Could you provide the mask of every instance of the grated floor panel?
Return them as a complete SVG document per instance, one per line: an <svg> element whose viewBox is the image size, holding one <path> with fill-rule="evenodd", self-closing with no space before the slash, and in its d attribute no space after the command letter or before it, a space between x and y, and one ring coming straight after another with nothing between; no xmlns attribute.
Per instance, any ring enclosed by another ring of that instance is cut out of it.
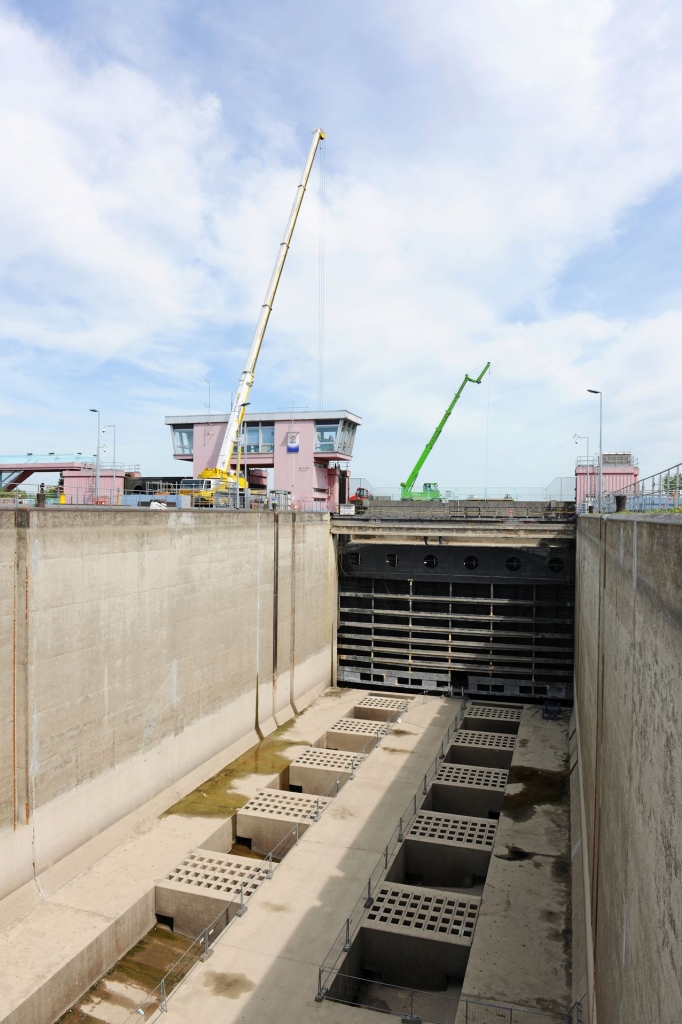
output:
<svg viewBox="0 0 682 1024"><path fill-rule="evenodd" d="M480 903L477 897L469 898L455 894L428 893L413 887L385 883L380 888L366 916L366 921L429 934L434 936L472 940Z"/></svg>

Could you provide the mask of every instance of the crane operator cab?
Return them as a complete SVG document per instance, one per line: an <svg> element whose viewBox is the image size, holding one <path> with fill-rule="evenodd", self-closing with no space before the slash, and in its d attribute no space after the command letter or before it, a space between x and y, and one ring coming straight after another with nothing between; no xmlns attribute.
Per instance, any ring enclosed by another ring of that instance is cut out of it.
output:
<svg viewBox="0 0 682 1024"><path fill-rule="evenodd" d="M192 507L230 507L231 503L230 499L236 499L236 476L233 472L229 480L226 474L219 477L188 478L181 480L178 493L182 495L190 495ZM247 481L240 474L239 489L242 497L247 487Z"/></svg>

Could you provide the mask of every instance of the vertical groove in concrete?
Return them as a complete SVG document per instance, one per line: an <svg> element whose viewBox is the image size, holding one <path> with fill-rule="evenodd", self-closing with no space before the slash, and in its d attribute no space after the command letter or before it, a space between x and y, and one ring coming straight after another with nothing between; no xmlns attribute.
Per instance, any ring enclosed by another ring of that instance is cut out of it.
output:
<svg viewBox="0 0 682 1024"><path fill-rule="evenodd" d="M19 510L15 513L14 616L13 713L14 810L14 827L28 824L30 815L29 798L29 717L28 641L29 577L28 544L30 521L30 513L25 510Z"/></svg>
<svg viewBox="0 0 682 1024"><path fill-rule="evenodd" d="M272 625L272 715L275 716L277 708L276 696L277 692L278 668L278 618L279 610L278 606L279 574L279 514L276 510L273 514L273 589L272 606L273 610Z"/></svg>
<svg viewBox="0 0 682 1024"><path fill-rule="evenodd" d="M291 584L290 635L290 703L295 713L299 714L296 702L295 684L296 612L296 526L297 516L295 511L291 516L291 565L290 572Z"/></svg>

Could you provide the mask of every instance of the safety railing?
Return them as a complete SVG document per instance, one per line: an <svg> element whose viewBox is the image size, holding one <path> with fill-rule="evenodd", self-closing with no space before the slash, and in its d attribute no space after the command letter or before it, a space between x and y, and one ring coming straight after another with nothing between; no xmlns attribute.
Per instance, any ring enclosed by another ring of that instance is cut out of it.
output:
<svg viewBox="0 0 682 1024"><path fill-rule="evenodd" d="M175 486L146 492L107 487L103 483L98 490L93 486L82 488L69 487L66 491L51 487L42 492L34 485L30 487L22 486L6 491L0 485L0 507L33 507L39 505L53 506L116 507L130 507L158 509L171 508L201 508L228 511L246 510L307 512L320 513L339 513L339 504L328 501L308 501L283 500L272 494L267 497L254 491L247 499L242 492L238 501L236 494L220 493L213 499L202 498L198 495L180 494Z"/></svg>
<svg viewBox="0 0 682 1024"><path fill-rule="evenodd" d="M682 509L682 463L680 463L604 495L602 504L605 513L622 512L663 512Z"/></svg>
<svg viewBox="0 0 682 1024"><path fill-rule="evenodd" d="M155 1020L157 1015L167 1010L167 999L198 963L206 959L220 936L239 918L246 912L248 901L259 886L245 897L243 885L238 897L227 904L210 924L204 929L164 976L159 983L121 1023L125 1024L142 1019L149 1021ZM346 771L340 773L327 790L317 796L317 808L314 820L319 820L323 809L320 801L330 798L335 798L346 783L354 779L356 770L370 751L380 744L382 739L410 706L406 700L405 707L394 711L386 721L376 722L376 731L366 741L350 762L350 773ZM266 880L272 879L275 869L298 844L304 832L303 823L297 822L262 859L267 865Z"/></svg>
<svg viewBox="0 0 682 1024"><path fill-rule="evenodd" d="M329 992L329 979L336 974L339 961L350 949L351 944L360 926L365 910L372 904L376 888L382 883L390 861L398 846L403 842L404 836L411 826L417 814L423 796L427 794L429 785L437 773L445 756L446 750L452 736L459 728L464 717L468 701L465 697L456 715L450 724L436 756L425 773L419 788L411 798L387 842L378 862L368 877L366 885L340 930L327 954L318 969L318 990L316 998L320 1002Z"/></svg>
<svg viewBox="0 0 682 1024"><path fill-rule="evenodd" d="M556 1014L521 1008L442 993L414 989L356 977L338 972L332 972L326 997L332 1001L374 1010L400 1017L405 1024L484 1024L581 1024L581 1018L575 1014L580 1004L575 1004L567 1014Z"/></svg>

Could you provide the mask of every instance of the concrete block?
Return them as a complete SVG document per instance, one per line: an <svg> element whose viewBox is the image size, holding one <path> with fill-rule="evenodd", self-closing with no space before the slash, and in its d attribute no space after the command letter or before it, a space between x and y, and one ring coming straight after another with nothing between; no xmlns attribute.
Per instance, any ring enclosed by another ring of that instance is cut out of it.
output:
<svg viewBox="0 0 682 1024"><path fill-rule="evenodd" d="M469 889L476 881L480 882L486 877L495 840L496 822L479 818L422 811L417 814L386 876L388 880L448 889L462 887Z"/></svg>
<svg viewBox="0 0 682 1024"><path fill-rule="evenodd" d="M337 781L340 789L364 760L364 754L347 751L333 750L310 747L294 760L289 767L289 781L291 786L300 786L303 794L334 795L331 791Z"/></svg>
<svg viewBox="0 0 682 1024"><path fill-rule="evenodd" d="M467 708L462 727L466 730L474 730L495 731L510 734L517 734L523 713L523 707L517 707L481 705L474 705Z"/></svg>
<svg viewBox="0 0 682 1024"><path fill-rule="evenodd" d="M331 800L325 797L272 790L260 790L237 813L237 838L249 840L253 851L264 855L273 852L273 858L279 860L296 842L296 834L293 830L298 826L298 836L302 835L318 818Z"/></svg>
<svg viewBox="0 0 682 1024"><path fill-rule="evenodd" d="M511 764L516 741L514 736L496 732L486 732L478 730L464 730L460 729L454 734L451 745L445 757L446 763L473 765L483 767L508 768Z"/></svg>
<svg viewBox="0 0 682 1024"><path fill-rule="evenodd" d="M499 816L503 801L509 773L506 769L483 768L467 765L443 763L438 772L422 805L422 809L453 814L461 814L484 818Z"/></svg>
<svg viewBox="0 0 682 1024"><path fill-rule="evenodd" d="M390 721L395 721L406 712L409 706L409 702L403 698L367 696L362 699L354 707L350 709L346 717L351 718L379 721L383 722Z"/></svg>
<svg viewBox="0 0 682 1024"><path fill-rule="evenodd" d="M356 719L345 718L334 724L326 733L326 748L369 753L387 730L386 724Z"/></svg>
<svg viewBox="0 0 682 1024"><path fill-rule="evenodd" d="M371 906L365 913L359 933L341 970L361 977L363 972L371 972L376 978L389 984L434 990L446 990L450 979L460 979L464 976L481 900L476 897L439 892L405 884L385 883L379 889Z"/></svg>
<svg viewBox="0 0 682 1024"><path fill-rule="evenodd" d="M266 877L268 868L264 861L228 855L201 849L192 852L155 887L155 913L172 919L173 931L195 938L224 911L226 917L216 925L220 931L237 912L242 901L247 901Z"/></svg>

